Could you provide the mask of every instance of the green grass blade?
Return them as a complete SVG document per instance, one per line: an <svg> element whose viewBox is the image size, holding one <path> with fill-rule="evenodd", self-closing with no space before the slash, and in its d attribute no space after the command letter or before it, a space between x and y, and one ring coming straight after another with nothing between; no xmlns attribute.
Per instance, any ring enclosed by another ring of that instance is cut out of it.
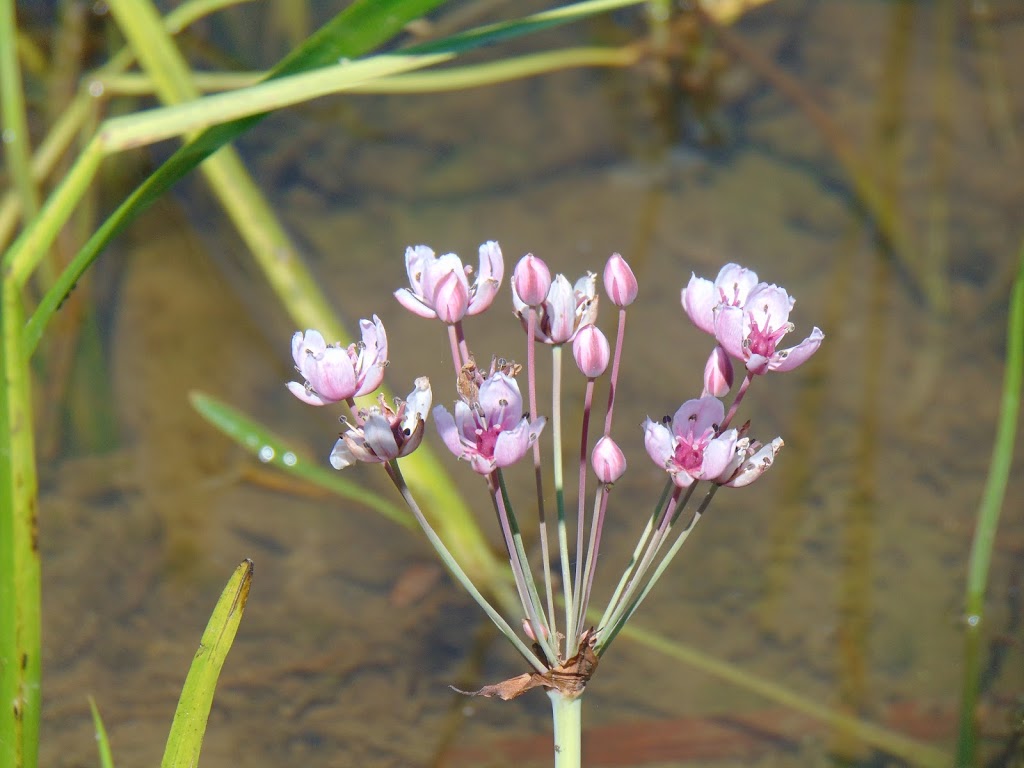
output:
<svg viewBox="0 0 1024 768"><path fill-rule="evenodd" d="M202 392L194 391L189 394L190 402L199 414L220 431L265 463L343 498L365 505L411 531L417 528L414 520L405 509L364 488L354 474L351 481L335 470L328 469L310 460L270 430L218 399Z"/></svg>
<svg viewBox="0 0 1024 768"><path fill-rule="evenodd" d="M977 736L975 720L982 661L982 636L985 595L993 547L1012 463L1024 381L1024 241L1019 252L1019 265L1011 296L1007 336L1007 348L1000 413L993 453L979 510L969 562L966 595L966 627L964 667L956 767L976 766Z"/></svg>
<svg viewBox="0 0 1024 768"><path fill-rule="evenodd" d="M534 14L528 17L491 24L446 37L436 41L431 41L403 49L404 53L428 53L451 52L459 53L552 28L603 13L649 2L647 0L587 0Z"/></svg>
<svg viewBox="0 0 1024 768"><path fill-rule="evenodd" d="M197 765L218 678L242 617L250 589L253 571L252 560L245 560L238 567L229 581L215 607L189 670L177 707L161 764L162 768L193 768Z"/></svg>
<svg viewBox="0 0 1024 768"><path fill-rule="evenodd" d="M100 761L100 768L114 768L114 764L108 738L107 733L94 698L90 695L88 699L93 719Z"/></svg>
<svg viewBox="0 0 1024 768"><path fill-rule="evenodd" d="M16 42L16 24L15 3L11 0L0 0L0 113L2 117L3 144L7 170L21 199L23 214L25 221L35 214L39 205L38 193L31 171L31 151L25 101Z"/></svg>
<svg viewBox="0 0 1024 768"><path fill-rule="evenodd" d="M35 768L37 763L40 713L41 631L40 607L41 597L37 517L37 484L30 374L22 346L23 313L21 296L16 283L5 276L0 292L0 766L15 768Z"/></svg>

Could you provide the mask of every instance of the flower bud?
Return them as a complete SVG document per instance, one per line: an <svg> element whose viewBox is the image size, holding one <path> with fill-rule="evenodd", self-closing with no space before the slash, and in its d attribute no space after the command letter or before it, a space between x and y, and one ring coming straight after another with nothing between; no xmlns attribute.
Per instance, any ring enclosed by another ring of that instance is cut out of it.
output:
<svg viewBox="0 0 1024 768"><path fill-rule="evenodd" d="M638 284L633 272L623 257L619 253L614 253L607 262L603 274L603 279L605 290L613 304L619 307L626 307L635 301L638 293Z"/></svg>
<svg viewBox="0 0 1024 768"><path fill-rule="evenodd" d="M716 345L708 359L704 372L704 387L705 393L720 398L724 397L731 389L733 382L733 365L728 355L721 345Z"/></svg>
<svg viewBox="0 0 1024 768"><path fill-rule="evenodd" d="M537 642L537 638L534 631L530 619L524 618L522 624L523 630L527 637L533 642ZM542 633L546 639L548 636L547 627L541 626Z"/></svg>
<svg viewBox="0 0 1024 768"><path fill-rule="evenodd" d="M596 444L592 454L592 462L596 475L601 482L607 484L613 484L622 476L626 469L626 460L622 452L610 437L604 436Z"/></svg>
<svg viewBox="0 0 1024 768"><path fill-rule="evenodd" d="M573 352L576 363L582 373L588 378L592 379L601 375L608 366L610 354L609 344L604 334L596 326L588 325L579 330L573 342Z"/></svg>
<svg viewBox="0 0 1024 768"><path fill-rule="evenodd" d="M527 254L518 263L513 273L512 284L514 292L525 305L536 307L544 302L551 284L551 274L545 262L531 254Z"/></svg>

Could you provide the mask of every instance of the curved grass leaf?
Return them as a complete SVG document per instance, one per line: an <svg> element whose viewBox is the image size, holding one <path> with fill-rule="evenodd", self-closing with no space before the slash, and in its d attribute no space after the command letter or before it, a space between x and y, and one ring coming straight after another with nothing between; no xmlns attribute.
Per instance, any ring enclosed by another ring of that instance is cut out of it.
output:
<svg viewBox="0 0 1024 768"><path fill-rule="evenodd" d="M229 650L232 644L247 601L253 573L253 562L247 559L239 565L229 581L215 607L189 670L177 707L161 764L162 768L193 768L197 765L218 678Z"/></svg>
<svg viewBox="0 0 1024 768"><path fill-rule="evenodd" d="M190 402L199 414L220 431L265 463L346 499L360 503L380 513L389 519L411 530L418 528L413 519L403 508L364 488L359 483L347 480L337 471L325 469L304 457L283 439L244 414L214 397L194 390L189 396Z"/></svg>
<svg viewBox="0 0 1024 768"><path fill-rule="evenodd" d="M88 699L94 725L101 768L114 768L114 764L107 734L97 706L93 697L90 695Z"/></svg>

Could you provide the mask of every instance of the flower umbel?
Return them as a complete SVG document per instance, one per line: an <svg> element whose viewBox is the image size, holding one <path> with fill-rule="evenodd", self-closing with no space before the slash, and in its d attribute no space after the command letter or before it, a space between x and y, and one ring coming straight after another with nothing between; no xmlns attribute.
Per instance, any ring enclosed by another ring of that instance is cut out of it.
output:
<svg viewBox="0 0 1024 768"><path fill-rule="evenodd" d="M338 344L327 344L320 332L313 330L295 332L292 341L292 352L296 369L305 380L304 384L289 381L288 388L297 398L309 404L318 406L343 401L372 392L380 386L387 363L388 346L385 328L375 314L372 321L361 320L362 341L345 348Z"/></svg>
<svg viewBox="0 0 1024 768"><path fill-rule="evenodd" d="M456 401L454 418L442 405L433 409L434 418L439 434L451 452L460 458L469 460L474 471L486 475L501 467L505 467L520 460L537 439L545 423L544 416L532 421L523 414L522 399L518 385L513 377L499 371L484 380L479 387L477 401Z"/></svg>

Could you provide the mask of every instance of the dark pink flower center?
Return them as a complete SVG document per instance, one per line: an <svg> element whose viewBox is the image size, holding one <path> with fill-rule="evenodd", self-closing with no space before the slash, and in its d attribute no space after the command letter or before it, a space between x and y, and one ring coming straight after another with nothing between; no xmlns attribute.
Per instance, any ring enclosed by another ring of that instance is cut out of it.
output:
<svg viewBox="0 0 1024 768"><path fill-rule="evenodd" d="M480 454L487 458L493 458L497 439L502 430L501 424L497 424L487 429L477 428L476 433L476 439L477 449Z"/></svg>
<svg viewBox="0 0 1024 768"><path fill-rule="evenodd" d="M745 341L745 345L751 355L759 355L770 359L775 353L777 344L789 331L792 327L787 323L776 329L772 329L770 316L766 315L763 329L759 327L752 313L750 319L750 330Z"/></svg>
<svg viewBox="0 0 1024 768"><path fill-rule="evenodd" d="M707 445L714 433L709 430L705 435L698 437L688 436L680 439L674 454L675 463L691 475L699 472L703 466L704 454Z"/></svg>

